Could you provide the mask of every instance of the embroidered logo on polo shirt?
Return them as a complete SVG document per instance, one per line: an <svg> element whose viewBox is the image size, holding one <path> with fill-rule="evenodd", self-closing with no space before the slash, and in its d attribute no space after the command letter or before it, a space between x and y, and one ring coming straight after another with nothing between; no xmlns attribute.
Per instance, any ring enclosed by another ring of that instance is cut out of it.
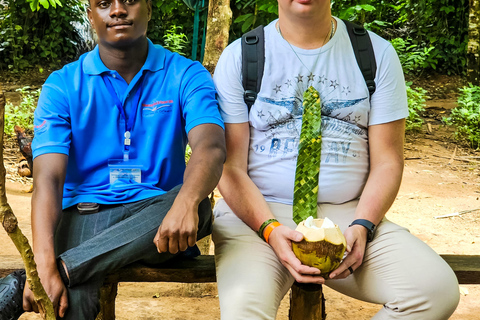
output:
<svg viewBox="0 0 480 320"><path fill-rule="evenodd" d="M34 134L37 135L42 133L46 131L47 129L47 121L45 120L39 125L35 125L34 128Z"/></svg>
<svg viewBox="0 0 480 320"><path fill-rule="evenodd" d="M172 112L172 108L173 100L166 100L164 101L156 101L150 104L142 104L142 108L144 116L153 116L156 114Z"/></svg>

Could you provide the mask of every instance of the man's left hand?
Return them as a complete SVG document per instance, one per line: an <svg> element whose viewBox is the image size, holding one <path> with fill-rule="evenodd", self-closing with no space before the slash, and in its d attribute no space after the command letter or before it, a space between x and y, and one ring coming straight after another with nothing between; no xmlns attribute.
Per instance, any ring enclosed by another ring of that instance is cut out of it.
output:
<svg viewBox="0 0 480 320"><path fill-rule="evenodd" d="M357 268L361 266L364 257L367 240L367 232L366 228L360 225L354 225L348 228L347 228L344 234L347 244L347 255L338 268L330 274L330 279L343 279L347 277L353 273Z"/></svg>

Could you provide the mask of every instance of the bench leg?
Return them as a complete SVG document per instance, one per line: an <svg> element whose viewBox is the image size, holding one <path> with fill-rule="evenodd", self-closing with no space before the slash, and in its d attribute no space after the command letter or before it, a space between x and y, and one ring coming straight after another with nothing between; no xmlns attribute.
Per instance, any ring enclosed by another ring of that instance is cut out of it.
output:
<svg viewBox="0 0 480 320"><path fill-rule="evenodd" d="M289 320L326 320L325 305L325 300L323 294L321 285L311 284L302 284L295 282L291 289L290 303Z"/></svg>
<svg viewBox="0 0 480 320"><path fill-rule="evenodd" d="M105 283L100 290L100 308L101 306L100 312L95 320L115 320L115 299L117 295L118 283Z"/></svg>

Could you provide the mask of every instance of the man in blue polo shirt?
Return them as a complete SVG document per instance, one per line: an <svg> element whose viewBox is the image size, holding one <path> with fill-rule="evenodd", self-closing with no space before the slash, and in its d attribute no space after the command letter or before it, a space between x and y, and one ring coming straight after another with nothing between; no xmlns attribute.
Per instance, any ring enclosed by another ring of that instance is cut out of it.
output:
<svg viewBox="0 0 480 320"><path fill-rule="evenodd" d="M145 35L151 14L150 0L91 0L88 17L98 36L98 46L75 62L52 74L45 83L35 114L35 136L33 144L34 166L34 192L32 198L32 223L34 251L40 279L53 303L57 315L66 319L94 319L99 311L98 293L106 273L135 261L160 263L193 247L196 240L211 233L211 208L207 197L215 187L220 177L225 156L223 123L219 114L213 83L208 72L197 62L193 62L152 43ZM13 289L0 296L0 314L17 319L22 310L5 295L18 296L23 279L17 275L0 283ZM23 309L39 312L28 285L24 290ZM187 140L193 149L187 168L184 157Z"/></svg>

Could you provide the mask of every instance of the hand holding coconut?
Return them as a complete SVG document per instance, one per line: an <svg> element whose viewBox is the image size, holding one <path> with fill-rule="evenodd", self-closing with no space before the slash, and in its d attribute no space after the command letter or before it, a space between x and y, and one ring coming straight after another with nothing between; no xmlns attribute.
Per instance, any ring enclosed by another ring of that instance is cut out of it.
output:
<svg viewBox="0 0 480 320"><path fill-rule="evenodd" d="M343 258L347 245L346 240L339 227L328 218L322 219L315 219L311 216L300 223L296 229L304 235L304 239L299 242L293 242L292 247L293 251L299 260L305 265L311 266L319 269L323 278L328 278L329 274L339 266Z"/></svg>
<svg viewBox="0 0 480 320"><path fill-rule="evenodd" d="M317 268L303 264L301 262L295 255L292 249L293 243L302 241L303 238L301 233L282 225L274 229L270 234L268 243L270 244L279 260L295 279L298 283L307 283L324 284L326 280L320 276L321 271Z"/></svg>
<svg viewBox="0 0 480 320"><path fill-rule="evenodd" d="M347 244L347 253L345 258L342 262L337 269L330 273L329 277L332 279L342 279L347 277L353 273L356 269L360 267L363 262L367 241L367 232L364 226L357 225L353 225L346 229L344 234Z"/></svg>

